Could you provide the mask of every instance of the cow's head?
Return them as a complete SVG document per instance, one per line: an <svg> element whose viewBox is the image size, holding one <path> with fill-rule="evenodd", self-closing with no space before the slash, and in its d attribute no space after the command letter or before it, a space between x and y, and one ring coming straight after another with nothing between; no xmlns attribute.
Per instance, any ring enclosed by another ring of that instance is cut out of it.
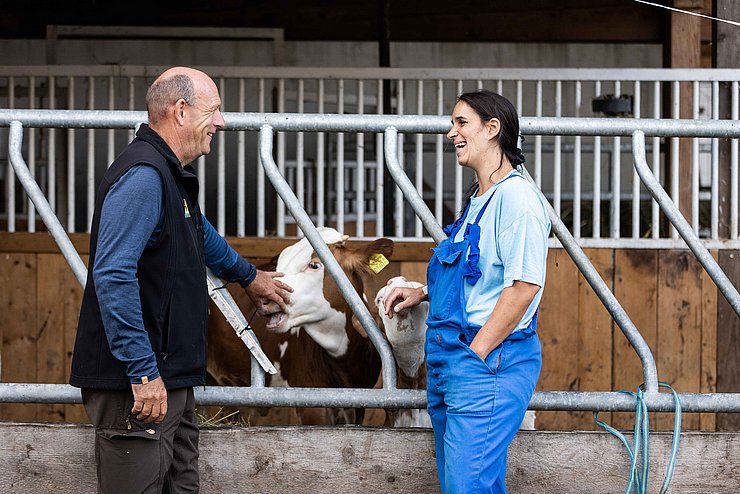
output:
<svg viewBox="0 0 740 494"><path fill-rule="evenodd" d="M276 270L285 274L281 280L293 288L290 301L285 312L280 311L276 304L265 308L266 313L271 313L266 327L270 330L281 333L303 329L332 356L337 357L345 355L349 342L348 330L356 329L362 334L358 323L351 319L351 310L308 240L304 238L295 244L283 250L278 259ZM319 232L358 293L363 297L363 287L362 278L372 273L369 263L370 257L374 254L382 254L389 257L393 249L393 241L383 238L356 249L344 246L348 237L330 228L319 228Z"/></svg>
<svg viewBox="0 0 740 494"><path fill-rule="evenodd" d="M381 288L376 295L374 302L378 309L387 338L393 350L397 363L405 375L411 378L416 377L420 368L424 362L424 342L426 330L426 320L428 312L428 302L423 302L417 306L397 313L392 320L387 317L384 310L385 297L396 287L404 287L419 288L423 284L408 280L401 276L390 278L386 286Z"/></svg>

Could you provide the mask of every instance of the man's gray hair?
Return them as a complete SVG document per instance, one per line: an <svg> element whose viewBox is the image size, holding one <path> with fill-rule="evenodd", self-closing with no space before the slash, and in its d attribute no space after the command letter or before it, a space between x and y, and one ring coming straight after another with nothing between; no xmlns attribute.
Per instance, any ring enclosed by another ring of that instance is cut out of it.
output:
<svg viewBox="0 0 740 494"><path fill-rule="evenodd" d="M195 91L192 79L186 75L178 74L155 82L148 90L146 96L146 101L149 123L156 124L165 117L169 107L182 98L189 105L193 105L195 101Z"/></svg>

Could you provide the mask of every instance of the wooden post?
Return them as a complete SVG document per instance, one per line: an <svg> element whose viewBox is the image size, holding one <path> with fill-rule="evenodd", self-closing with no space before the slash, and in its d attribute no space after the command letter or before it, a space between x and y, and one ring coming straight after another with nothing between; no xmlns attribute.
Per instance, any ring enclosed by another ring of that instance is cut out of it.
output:
<svg viewBox="0 0 740 494"><path fill-rule="evenodd" d="M670 22L669 39L666 48L666 65L671 68L701 68L701 23L700 18L679 12L670 12ZM680 139L679 144L678 157L679 163L678 169L679 193L678 201L680 211L689 222L691 221L691 174L692 144L690 139ZM693 118L692 109L693 104L692 87L691 82L682 82L679 87L680 95L679 99L680 103L679 118ZM699 12L703 10L703 0L673 0L674 7L684 10ZM672 171L669 164L670 149L667 145L666 176L666 187L670 192L670 186ZM672 108L673 88L669 88L666 104L668 108ZM668 110L668 117L673 118L672 110Z"/></svg>
<svg viewBox="0 0 740 494"><path fill-rule="evenodd" d="M737 348L740 321L721 295L718 299L717 316L717 392L740 391L740 352ZM740 68L740 30L735 26L716 22L713 39L713 66L717 68ZM729 140L720 140L719 173L719 236L726 239L729 235L730 171L730 149ZM740 20L740 4L735 0L714 0L713 16L730 20ZM740 275L738 268L738 251L720 251L720 265L737 286ZM740 430L740 414L717 414L717 430ZM720 97L720 118L730 118L730 88L722 86Z"/></svg>

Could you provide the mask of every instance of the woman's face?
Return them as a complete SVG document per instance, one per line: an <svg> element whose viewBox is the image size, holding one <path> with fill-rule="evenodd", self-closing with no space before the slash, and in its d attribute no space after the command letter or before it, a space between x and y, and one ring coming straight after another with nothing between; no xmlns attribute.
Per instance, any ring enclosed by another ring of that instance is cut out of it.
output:
<svg viewBox="0 0 740 494"><path fill-rule="evenodd" d="M459 165L474 167L483 162L483 157L491 149L490 131L489 126L485 124L478 114L464 101L458 101L453 110L451 117L452 127L447 136L453 143Z"/></svg>

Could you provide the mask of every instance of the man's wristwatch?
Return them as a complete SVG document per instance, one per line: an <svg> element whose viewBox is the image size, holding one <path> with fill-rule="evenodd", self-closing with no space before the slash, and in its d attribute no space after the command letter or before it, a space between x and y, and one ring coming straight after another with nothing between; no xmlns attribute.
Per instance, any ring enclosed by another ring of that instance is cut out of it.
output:
<svg viewBox="0 0 740 494"><path fill-rule="evenodd" d="M141 377L141 384L144 385L148 384L149 383L149 379L147 375Z"/></svg>

